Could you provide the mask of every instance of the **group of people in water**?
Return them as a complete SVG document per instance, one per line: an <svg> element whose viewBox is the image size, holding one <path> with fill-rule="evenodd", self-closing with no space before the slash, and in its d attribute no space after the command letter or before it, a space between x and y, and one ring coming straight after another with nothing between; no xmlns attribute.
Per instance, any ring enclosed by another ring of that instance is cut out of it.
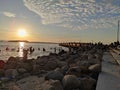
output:
<svg viewBox="0 0 120 90"><path fill-rule="evenodd" d="M20 52L20 49L24 51L25 50L26 50L30 53L28 54L32 54L35 50L46 52L47 50L44 48L38 48L36 49L31 46L32 47L30 47L26 49L22 47L20 48L15 49L17 48L11 48L7 47L6 46L5 51L13 51ZM61 48L53 47L55 48L50 48L50 50L54 50L54 53L58 52L57 51L57 50L61 51ZM1 52L2 52L1 48L0 51Z"/></svg>
<svg viewBox="0 0 120 90"><path fill-rule="evenodd" d="M53 51L51 52L57 53L58 50L59 52L63 49L61 48L54 47L52 48L53 47L49 48L50 51L47 51L47 49L43 47L41 48L35 48L31 46L28 48L21 47L19 48L11 48L7 47L3 50L4 49L1 50L0 48L0 54L2 51L11 52L22 52L24 54L22 56L24 61L25 60L28 58L28 53L30 55L36 51L49 52Z"/></svg>

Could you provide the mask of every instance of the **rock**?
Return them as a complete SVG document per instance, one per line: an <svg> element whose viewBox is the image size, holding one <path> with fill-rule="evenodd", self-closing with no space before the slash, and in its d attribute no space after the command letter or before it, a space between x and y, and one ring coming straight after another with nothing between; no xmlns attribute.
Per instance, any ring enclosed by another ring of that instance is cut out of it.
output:
<svg viewBox="0 0 120 90"><path fill-rule="evenodd" d="M5 62L2 60L0 60L0 69L3 69L5 65Z"/></svg>
<svg viewBox="0 0 120 90"><path fill-rule="evenodd" d="M6 63L4 67L4 69L15 69L17 66L18 61L17 60L15 57L10 57Z"/></svg>
<svg viewBox="0 0 120 90"><path fill-rule="evenodd" d="M96 58L94 54L88 54L88 60Z"/></svg>
<svg viewBox="0 0 120 90"><path fill-rule="evenodd" d="M81 85L80 79L79 81L75 75L65 75L62 81L64 89L65 90L71 90L80 88L80 83Z"/></svg>
<svg viewBox="0 0 120 90"><path fill-rule="evenodd" d="M32 74L28 73L22 73L24 74L20 74L19 77L18 75L16 79L19 80L30 76Z"/></svg>
<svg viewBox="0 0 120 90"><path fill-rule="evenodd" d="M81 75L81 71L80 67L76 66L74 67L70 67L68 71L67 70L66 74L73 75L80 77Z"/></svg>
<svg viewBox="0 0 120 90"><path fill-rule="evenodd" d="M40 85L44 83L44 78L43 77L39 78L36 76L28 76L30 77L23 78L17 81L16 83L21 89L22 90L35 90L35 87L38 85ZM38 88L38 90L39 90L39 89Z"/></svg>
<svg viewBox="0 0 120 90"><path fill-rule="evenodd" d="M40 66L36 64L33 64L33 71L34 73L39 71L40 70Z"/></svg>
<svg viewBox="0 0 120 90"><path fill-rule="evenodd" d="M22 90L18 87L20 86L14 85L12 86L11 87L10 85L9 90Z"/></svg>
<svg viewBox="0 0 120 90"><path fill-rule="evenodd" d="M63 77L64 77L62 73L58 71L53 71L49 72L45 77L45 80L53 79L54 80L58 80L62 81Z"/></svg>
<svg viewBox="0 0 120 90"><path fill-rule="evenodd" d="M81 82L81 86L82 90L95 90L96 80L93 79L89 77L84 77L86 78L82 78Z"/></svg>
<svg viewBox="0 0 120 90"><path fill-rule="evenodd" d="M47 80L49 81L45 81L44 83L37 86L36 86L35 90L63 90L63 88L59 80Z"/></svg>
<svg viewBox="0 0 120 90"><path fill-rule="evenodd" d="M61 68L57 68L53 71L57 71L61 72Z"/></svg>
<svg viewBox="0 0 120 90"><path fill-rule="evenodd" d="M16 69L7 69L5 72L5 76L11 78L15 78L19 75Z"/></svg>
<svg viewBox="0 0 120 90"><path fill-rule="evenodd" d="M43 56L34 61L35 63L36 64L42 66L44 66L48 61L49 57L47 56Z"/></svg>
<svg viewBox="0 0 120 90"><path fill-rule="evenodd" d="M85 74L88 74L89 72L88 67L86 66L76 66L74 67L70 67L68 71L67 70L66 74L74 75L78 77L80 77Z"/></svg>
<svg viewBox="0 0 120 90"><path fill-rule="evenodd" d="M64 76L65 75L69 68L69 66L67 65L66 65L61 68L61 72Z"/></svg>
<svg viewBox="0 0 120 90"><path fill-rule="evenodd" d="M24 62L20 64L19 64L18 68L22 68L26 70L27 72L31 72L33 69L33 65L30 63Z"/></svg>
<svg viewBox="0 0 120 90"><path fill-rule="evenodd" d="M24 68L21 68L17 69L18 73L22 74L27 72Z"/></svg>
<svg viewBox="0 0 120 90"><path fill-rule="evenodd" d="M58 67L60 67L60 68L66 65L67 65L67 63L63 61L57 61Z"/></svg>
<svg viewBox="0 0 120 90"><path fill-rule="evenodd" d="M91 65L89 68L90 71L95 72L100 72L101 70L101 65L99 64L93 64L95 65Z"/></svg>
<svg viewBox="0 0 120 90"><path fill-rule="evenodd" d="M88 54L84 54L81 56L82 60L88 60Z"/></svg>
<svg viewBox="0 0 120 90"><path fill-rule="evenodd" d="M14 57L9 57L7 63L9 63L16 60L16 58Z"/></svg>
<svg viewBox="0 0 120 90"><path fill-rule="evenodd" d="M57 62L55 61L48 61L46 65L45 64L44 69L48 71L53 70L56 68L57 68Z"/></svg>
<svg viewBox="0 0 120 90"><path fill-rule="evenodd" d="M88 60L88 61L90 65L96 64L100 64L101 63L99 59L92 59Z"/></svg>
<svg viewBox="0 0 120 90"><path fill-rule="evenodd" d="M0 69L0 77L3 77L4 75L4 69Z"/></svg>
<svg viewBox="0 0 120 90"><path fill-rule="evenodd" d="M0 78L1 82L5 82L9 81L9 78L7 77L2 77Z"/></svg>

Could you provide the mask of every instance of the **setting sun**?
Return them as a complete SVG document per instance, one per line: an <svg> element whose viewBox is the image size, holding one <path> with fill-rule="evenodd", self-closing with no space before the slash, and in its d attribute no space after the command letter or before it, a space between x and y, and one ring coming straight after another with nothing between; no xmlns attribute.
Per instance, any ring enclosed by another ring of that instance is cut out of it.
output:
<svg viewBox="0 0 120 90"><path fill-rule="evenodd" d="M27 34L25 29L19 29L18 31L18 35L21 37L25 37Z"/></svg>

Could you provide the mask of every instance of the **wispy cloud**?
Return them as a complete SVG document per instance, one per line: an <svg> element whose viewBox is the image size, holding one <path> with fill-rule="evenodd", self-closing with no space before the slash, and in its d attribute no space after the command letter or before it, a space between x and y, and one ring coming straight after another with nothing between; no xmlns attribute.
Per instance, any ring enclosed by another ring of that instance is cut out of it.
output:
<svg viewBox="0 0 120 90"><path fill-rule="evenodd" d="M117 21L120 17L120 5L119 5L115 3L120 3L120 1L118 0L107 0L107 3L106 0L23 0L26 7L30 10L38 14L42 19L42 23L45 24L55 24L60 26L77 30L81 30L95 27L96 29L99 28L107 28L113 26L115 26L117 23Z"/></svg>
<svg viewBox="0 0 120 90"><path fill-rule="evenodd" d="M16 17L16 14L15 14L11 12L3 12L4 15L11 18L12 17Z"/></svg>

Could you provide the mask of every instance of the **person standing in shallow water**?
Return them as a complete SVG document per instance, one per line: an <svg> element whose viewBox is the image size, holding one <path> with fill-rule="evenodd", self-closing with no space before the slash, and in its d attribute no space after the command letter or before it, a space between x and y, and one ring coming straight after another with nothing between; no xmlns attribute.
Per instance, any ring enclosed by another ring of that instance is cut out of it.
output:
<svg viewBox="0 0 120 90"><path fill-rule="evenodd" d="M28 50L24 49L23 50L23 60L27 60L28 56Z"/></svg>
<svg viewBox="0 0 120 90"><path fill-rule="evenodd" d="M47 51L45 50L47 49L43 48L43 52Z"/></svg>

